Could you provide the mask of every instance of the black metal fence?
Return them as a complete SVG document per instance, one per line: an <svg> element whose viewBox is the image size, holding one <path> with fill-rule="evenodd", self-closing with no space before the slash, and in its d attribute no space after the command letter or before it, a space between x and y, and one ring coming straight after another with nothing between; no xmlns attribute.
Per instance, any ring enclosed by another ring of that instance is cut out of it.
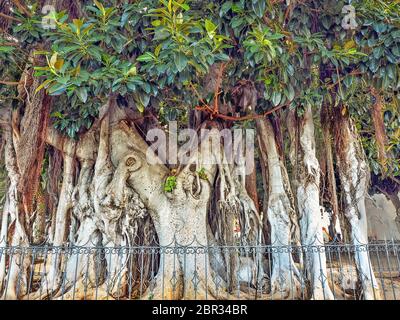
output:
<svg viewBox="0 0 400 320"><path fill-rule="evenodd" d="M84 246L57 247L47 246L13 247L0 247L0 299L157 299L215 299L313 299L313 291L305 268L304 258L307 253L316 252L321 256L326 257L326 271L323 276L315 281L320 281L323 286L329 286L335 300L363 299L362 273L358 270L356 260L357 252L367 252L370 260L370 273L374 274L378 285L374 290L377 299L396 300L400 299L400 242L386 241L364 245L357 245L333 243L315 246L269 246L265 245L249 246L160 246L104 247ZM281 269L276 265L279 257L291 256L293 260L293 267L299 270L298 274L293 270ZM273 272L278 273L278 278L273 279Z"/></svg>

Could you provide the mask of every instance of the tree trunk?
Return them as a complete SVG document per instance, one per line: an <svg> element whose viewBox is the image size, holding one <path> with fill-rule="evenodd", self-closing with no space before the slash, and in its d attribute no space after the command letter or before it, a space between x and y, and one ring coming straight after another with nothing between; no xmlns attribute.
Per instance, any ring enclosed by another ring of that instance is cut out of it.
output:
<svg viewBox="0 0 400 320"><path fill-rule="evenodd" d="M311 104L306 109L303 119L297 119L294 110L289 113L288 127L291 134L291 149L290 158L294 168L296 168L295 177L295 184L298 208L300 216L300 224L302 243L306 247L305 258L305 265L307 277L310 281L313 299L322 300L330 300L334 298L327 280L326 257L323 247L324 243L323 238L322 221L319 198L320 170L319 164L316 155L315 147L314 124L312 115Z"/></svg>
<svg viewBox="0 0 400 320"><path fill-rule="evenodd" d="M256 207L257 211L259 211L259 203L257 191L257 180L256 166L254 166L254 168L251 173L250 175L246 176L245 186L247 191L247 192L253 201Z"/></svg>
<svg viewBox="0 0 400 320"><path fill-rule="evenodd" d="M7 236L9 217L9 202L7 194L6 193L6 197L3 209L2 216L0 234L0 294L2 291L3 287L6 277L6 256L7 240Z"/></svg>
<svg viewBox="0 0 400 320"><path fill-rule="evenodd" d="M55 229L53 243L54 248L61 247L65 242L66 238L68 215L72 207L72 200L74 184L75 151L76 143L70 139L63 147L64 154L63 179L56 215ZM50 292L52 294L58 289L60 282L59 276L60 278L59 268L61 263L60 258L56 255L52 255L50 261L48 261L50 269L46 277L45 283L41 283L46 287L46 292Z"/></svg>
<svg viewBox="0 0 400 320"><path fill-rule="evenodd" d="M46 223L46 202L44 192L41 186L39 184L35 197L35 202L34 206L35 210L34 215L32 227L32 242L37 245L45 243L46 237L45 231Z"/></svg>
<svg viewBox="0 0 400 320"><path fill-rule="evenodd" d="M381 96L381 93L373 87L370 88L374 100L372 110L372 121L375 131L375 137L377 146L378 154L378 158L381 165L386 168L387 164L387 160L388 156L386 150L387 140L387 136L385 130L385 125L383 117L384 107L384 102Z"/></svg>
<svg viewBox="0 0 400 320"><path fill-rule="evenodd" d="M186 166L176 177L176 188L170 193L163 192L163 183L168 175L166 168L162 166L149 165L143 152L146 148L140 148L143 143L137 133L122 124L122 130L116 130L112 136L113 143L128 140L121 135L125 134L138 143L137 148L132 149L128 152L122 152L129 154L138 165L136 170L130 172L128 182L135 190L150 210L157 231L159 242L161 247L177 244L184 246L208 246L207 231L207 214L212 188L210 183L214 180L217 166L207 164L215 154L209 153L195 155L192 163ZM148 292L156 299L177 299L181 298L190 299L198 299L211 298L217 294L212 287L212 274L208 254L201 248L194 254L175 253L161 251L159 269L156 279L155 287ZM208 180L200 179L197 172L204 167Z"/></svg>
<svg viewBox="0 0 400 320"><path fill-rule="evenodd" d="M267 162L262 164L268 173L268 195L267 214L271 229L271 244L277 246L291 246L291 219L295 214L295 212L288 195L289 182L288 181L285 167L278 153L273 128L269 120L265 120L257 120L258 140L260 148L267 157ZM272 253L273 264L271 280L271 294L276 298L296 298L300 296L301 287L299 280L299 272L293 260L292 253L288 250L288 252L281 253L277 252Z"/></svg>
<svg viewBox="0 0 400 320"><path fill-rule="evenodd" d="M351 235L352 241L355 246L368 244L367 229L367 219L365 207L365 197L367 193L369 174L369 169L362 146L354 127L350 119L339 115L339 119L336 122L336 136L338 140L335 145L338 158L338 168L343 194L345 209L345 215L349 222L351 227ZM356 248L355 255L355 261L357 268L359 277L362 287L364 299L379 299L379 288L373 270L368 251L364 248Z"/></svg>
<svg viewBox="0 0 400 320"><path fill-rule="evenodd" d="M337 188L335 175L335 171L333 159L332 146L332 138L330 130L328 126L325 126L322 131L323 131L324 147L326 160L327 183L329 190L329 196L330 202L332 206L332 214L330 223L332 227L332 231L331 235L335 241L343 241L337 234L335 226L340 225L339 213L339 204L337 194Z"/></svg>
<svg viewBox="0 0 400 320"><path fill-rule="evenodd" d="M19 194L17 188L19 180L19 176L13 140L12 130L10 125L11 121L11 117L8 113L8 122L4 127L4 137L6 142L5 151L5 162L10 182L7 193L8 205L8 210L11 220L10 220L14 225L14 230L12 236L11 246L16 247L20 246L25 247L29 244L27 233L25 227L25 219L23 210L20 210ZM16 299L21 296L24 295L27 288L27 279L30 256L23 253L23 249L11 250L8 255L9 257L9 268L7 272L7 280L4 286L3 296L2 299ZM0 283L6 279L0 279Z"/></svg>
<svg viewBox="0 0 400 320"><path fill-rule="evenodd" d="M80 246L96 246L100 244L107 248L121 247L134 244L135 238L142 230L145 219L149 214L155 226L161 248L160 257L160 265L154 282L145 295L147 297L170 299L215 298L223 294L227 297L226 282L211 267L209 253L201 247L208 245L208 211L217 172L226 182L220 193L225 195L221 200L221 216L238 209L247 218L244 229L250 233L254 231L246 224L259 226L255 206L245 189L238 188L232 170L216 164L223 162L214 161L221 153L200 147L189 163L180 171L175 173L176 179L176 188L171 192L164 192L165 179L172 174L163 164L156 163L158 159L132 125L128 125L125 112L110 101L109 110L100 122L100 131L95 127L79 140L76 146L76 156L80 163L79 178L72 192L73 147L67 152L60 138L50 129L47 142L64 151L64 174L57 212L57 226L55 232L54 245L65 243L65 225L60 222L71 206L78 230L70 232L70 242ZM127 263L129 258L125 253L119 256L111 255L104 266L108 281L91 281L100 287L99 294L109 297L120 297L126 295ZM94 278L94 257L80 257L73 252L65 265L66 270L63 287L74 289L73 293L64 293L64 298L72 296L76 299L83 295L82 285L84 277ZM61 265L54 263L48 281L56 283L49 287L55 291L62 284L56 275ZM200 247L195 251L172 253L168 246L175 245ZM231 270L235 277L240 266ZM201 169L205 171L206 177L198 175Z"/></svg>

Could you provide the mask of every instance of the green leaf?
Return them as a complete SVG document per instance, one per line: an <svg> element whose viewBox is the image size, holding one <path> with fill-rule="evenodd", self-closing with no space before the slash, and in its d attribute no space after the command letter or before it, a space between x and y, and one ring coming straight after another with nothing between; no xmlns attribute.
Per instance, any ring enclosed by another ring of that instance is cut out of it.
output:
<svg viewBox="0 0 400 320"><path fill-rule="evenodd" d="M373 26L373 28L376 32L381 33L386 31L387 29L387 24L383 23L374 23Z"/></svg>
<svg viewBox="0 0 400 320"><path fill-rule="evenodd" d="M219 61L229 61L230 57L227 54L223 53L218 53L215 55L215 59Z"/></svg>
<svg viewBox="0 0 400 320"><path fill-rule="evenodd" d="M289 85L287 89L288 89L287 99L290 101L292 101L294 99L295 93L293 86Z"/></svg>
<svg viewBox="0 0 400 320"><path fill-rule="evenodd" d="M205 21L205 27L206 31L210 33L211 32L215 31L215 30L217 27L211 20L207 19Z"/></svg>
<svg viewBox="0 0 400 320"><path fill-rule="evenodd" d="M380 64L378 60L372 59L369 64L369 68L371 71L371 72L375 73L378 69Z"/></svg>
<svg viewBox="0 0 400 320"><path fill-rule="evenodd" d="M188 62L188 60L185 54L181 52L179 52L175 54L174 59L175 65L178 71L178 72L182 72L186 66Z"/></svg>
<svg viewBox="0 0 400 320"><path fill-rule="evenodd" d="M103 14L105 13L105 9L104 7L99 1L95 0L94 1L95 5L98 7Z"/></svg>
<svg viewBox="0 0 400 320"><path fill-rule="evenodd" d="M54 68L57 61L57 58L58 54L56 51L51 57L49 62L50 66Z"/></svg>
<svg viewBox="0 0 400 320"><path fill-rule="evenodd" d="M231 27L235 29L236 28L241 25L244 21L244 19L243 18L239 16L235 16L231 21Z"/></svg>
<svg viewBox="0 0 400 320"><path fill-rule="evenodd" d="M76 92L77 95L81 101L81 102L85 103L87 100L87 89L83 87L81 87L77 89Z"/></svg>
<svg viewBox="0 0 400 320"><path fill-rule="evenodd" d="M131 76L129 75L136 75L137 73L137 69L135 65L134 65L128 70L127 75Z"/></svg>
<svg viewBox="0 0 400 320"><path fill-rule="evenodd" d="M48 79L46 80L36 88L35 93L35 94L40 91L40 90L48 85L55 80L51 79Z"/></svg>
<svg viewBox="0 0 400 320"><path fill-rule="evenodd" d="M68 74L67 76L59 77L57 78L57 82L60 83L64 84L66 85L70 79L70 77Z"/></svg>
<svg viewBox="0 0 400 320"><path fill-rule="evenodd" d="M143 104L141 102L137 102L136 105L137 108L140 113L143 113L145 108Z"/></svg>
<svg viewBox="0 0 400 320"><path fill-rule="evenodd" d="M49 88L48 93L50 95L59 95L65 91L66 90L66 86L64 84L58 83Z"/></svg>
<svg viewBox="0 0 400 320"><path fill-rule="evenodd" d="M155 20L150 23L155 27L157 27L161 25L161 20Z"/></svg>
<svg viewBox="0 0 400 320"><path fill-rule="evenodd" d="M190 9L190 6L188 4L184 3L185 4L180 4L181 7L186 11Z"/></svg>
<svg viewBox="0 0 400 320"><path fill-rule="evenodd" d="M131 82L127 82L127 87L130 91L135 92L136 90L136 86L135 84Z"/></svg>
<svg viewBox="0 0 400 320"><path fill-rule="evenodd" d="M381 46L379 47L374 48L373 53L375 59L379 59L383 54L384 50L384 47Z"/></svg>
<svg viewBox="0 0 400 320"><path fill-rule="evenodd" d="M63 118L63 114L61 112L57 111L54 112L50 115L54 118L58 118L61 119Z"/></svg>
<svg viewBox="0 0 400 320"><path fill-rule="evenodd" d="M101 52L100 48L92 46L88 50L89 54L95 58L96 60L100 61L102 60L101 56Z"/></svg>
<svg viewBox="0 0 400 320"><path fill-rule="evenodd" d="M228 1L224 3L221 7L219 14L220 17L223 17L232 7L232 2L230 1Z"/></svg>
<svg viewBox="0 0 400 320"><path fill-rule="evenodd" d="M343 81L346 86L346 87L350 87L353 81L353 77L351 76L346 76Z"/></svg>
<svg viewBox="0 0 400 320"><path fill-rule="evenodd" d="M162 40L164 40L170 36L170 34L167 29L162 28L158 28L155 30L155 34L153 40L157 41Z"/></svg>
<svg viewBox="0 0 400 320"><path fill-rule="evenodd" d="M176 180L176 176L168 176L165 182L164 187L164 191L167 192L171 192L176 188L177 184Z"/></svg>
<svg viewBox="0 0 400 320"><path fill-rule="evenodd" d="M211 20L207 19L205 21L205 28L209 37L212 39L213 39L216 33L215 31L217 28L217 27Z"/></svg>
<svg viewBox="0 0 400 320"><path fill-rule="evenodd" d="M0 46L0 52L3 52L8 53L14 50L16 48L9 46Z"/></svg>
<svg viewBox="0 0 400 320"><path fill-rule="evenodd" d="M83 25L83 20L79 19L73 19L73 23L75 26L77 30L78 35L80 32L80 30Z"/></svg>
<svg viewBox="0 0 400 320"><path fill-rule="evenodd" d="M258 16L256 17L262 18L264 14L266 6L266 1L264 0L259 0L254 3L254 1L253 1L252 6L254 13Z"/></svg>
<svg viewBox="0 0 400 320"><path fill-rule="evenodd" d="M278 106L281 101L282 96L281 92L279 92L275 91L275 93L274 91L271 97L272 102L274 106Z"/></svg>
<svg viewBox="0 0 400 320"><path fill-rule="evenodd" d="M392 31L391 35L394 39L399 38L400 38L400 30L397 30L393 32Z"/></svg>
<svg viewBox="0 0 400 320"><path fill-rule="evenodd" d="M144 53L145 54L139 56L138 58L137 56L137 61L143 62L147 62L155 60L156 58L151 52L148 52Z"/></svg>
<svg viewBox="0 0 400 320"><path fill-rule="evenodd" d="M398 44L396 44L391 50L391 51L393 54L394 55L398 57L400 57L400 45Z"/></svg>

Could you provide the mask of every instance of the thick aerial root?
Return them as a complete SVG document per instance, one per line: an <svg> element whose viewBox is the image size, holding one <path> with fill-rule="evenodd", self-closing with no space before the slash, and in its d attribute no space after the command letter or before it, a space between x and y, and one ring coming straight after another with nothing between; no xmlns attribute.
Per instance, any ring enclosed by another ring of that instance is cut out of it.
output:
<svg viewBox="0 0 400 320"><path fill-rule="evenodd" d="M355 259L358 271L358 276L360 280L362 288L363 300L380 300L381 298L380 291L373 269L371 262L370 263L369 253L365 251L357 251L355 254Z"/></svg>
<svg viewBox="0 0 400 320"><path fill-rule="evenodd" d="M300 299L302 295L302 287L300 282L296 276L294 276L292 271L288 270L282 270L277 274L273 275L271 282L271 295L274 300L296 299Z"/></svg>
<svg viewBox="0 0 400 320"><path fill-rule="evenodd" d="M28 284L27 286L29 260L28 262L25 256L24 258L22 255L18 257L19 253L18 255L14 256L10 262L10 268L8 272L4 286L4 290L0 300L17 300L27 292Z"/></svg>
<svg viewBox="0 0 400 320"><path fill-rule="evenodd" d="M160 277L156 277L155 283L150 285L145 292L141 297L142 300L178 300L182 299L183 295L184 287L184 283L183 279L181 275L174 275L174 279L168 279L164 277L164 280Z"/></svg>
<svg viewBox="0 0 400 320"><path fill-rule="evenodd" d="M349 119L344 118L337 122L337 131L338 135L341 139L337 145L339 174L344 194L345 215L351 226L351 235L352 241L355 246L368 244L367 229L367 218L365 206L365 197L367 193L369 174L368 164L360 142L354 126ZM375 299L380 296L378 292L379 288L375 277L368 253L361 248L355 252L355 262L357 267L358 275L362 288L363 294L363 298L367 300L371 299Z"/></svg>
<svg viewBox="0 0 400 320"><path fill-rule="evenodd" d="M232 294L228 292L226 283L219 275L211 275L206 279L202 277L195 280L188 277L185 281L182 274L175 273L174 275L173 281L164 275L164 280L160 277L157 276L154 284L151 284L140 299L147 300L214 300L237 299L237 295Z"/></svg>
<svg viewBox="0 0 400 320"><path fill-rule="evenodd" d="M119 299L115 297L109 292L107 284L105 282L103 285L96 287L88 287L82 278L69 290L67 292L59 294L54 300L115 300Z"/></svg>
<svg viewBox="0 0 400 320"><path fill-rule="evenodd" d="M183 281L182 275L178 280L172 282L169 280L164 279L164 281L160 280L156 280L155 286L150 285L146 292L142 297L142 299L147 300L182 300L180 299L189 300L214 300L219 295L211 288L211 284L204 285L206 281L202 280L194 286L194 284L189 281ZM226 292L226 289L220 288L220 296L222 292Z"/></svg>
<svg viewBox="0 0 400 320"><path fill-rule="evenodd" d="M334 300L334 296L331 290L327 281L326 282L323 287L322 285L317 287L315 286L312 290L312 295L311 300Z"/></svg>

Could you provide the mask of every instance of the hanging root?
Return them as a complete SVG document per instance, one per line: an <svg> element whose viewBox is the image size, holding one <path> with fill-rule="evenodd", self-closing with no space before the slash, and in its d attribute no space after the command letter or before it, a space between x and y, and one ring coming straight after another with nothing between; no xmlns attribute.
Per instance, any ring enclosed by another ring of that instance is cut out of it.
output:
<svg viewBox="0 0 400 320"><path fill-rule="evenodd" d="M360 142L354 126L350 119L342 117L338 119L336 126L336 134L339 140L337 144L339 174L344 193L345 215L351 226L351 233L352 241L355 246L368 244L367 227L367 219L365 207L365 197L367 193L367 189L369 177L369 168ZM362 287L363 298L367 300L380 298L379 288L374 273L368 251L360 249L355 252L355 262L357 267L358 275L361 281Z"/></svg>
<svg viewBox="0 0 400 320"><path fill-rule="evenodd" d="M240 181L237 168L227 165L219 165L219 198L217 204L219 228L216 233L218 242L223 245L236 246L239 244L246 246L256 246L258 242L261 229L261 222L253 201L246 192L245 183ZM262 265L262 254L253 250L248 251L244 250L239 252L233 246L232 250L224 250L222 254L226 267L224 277L227 281L229 292L237 291L241 283L254 288L263 288L264 271Z"/></svg>

